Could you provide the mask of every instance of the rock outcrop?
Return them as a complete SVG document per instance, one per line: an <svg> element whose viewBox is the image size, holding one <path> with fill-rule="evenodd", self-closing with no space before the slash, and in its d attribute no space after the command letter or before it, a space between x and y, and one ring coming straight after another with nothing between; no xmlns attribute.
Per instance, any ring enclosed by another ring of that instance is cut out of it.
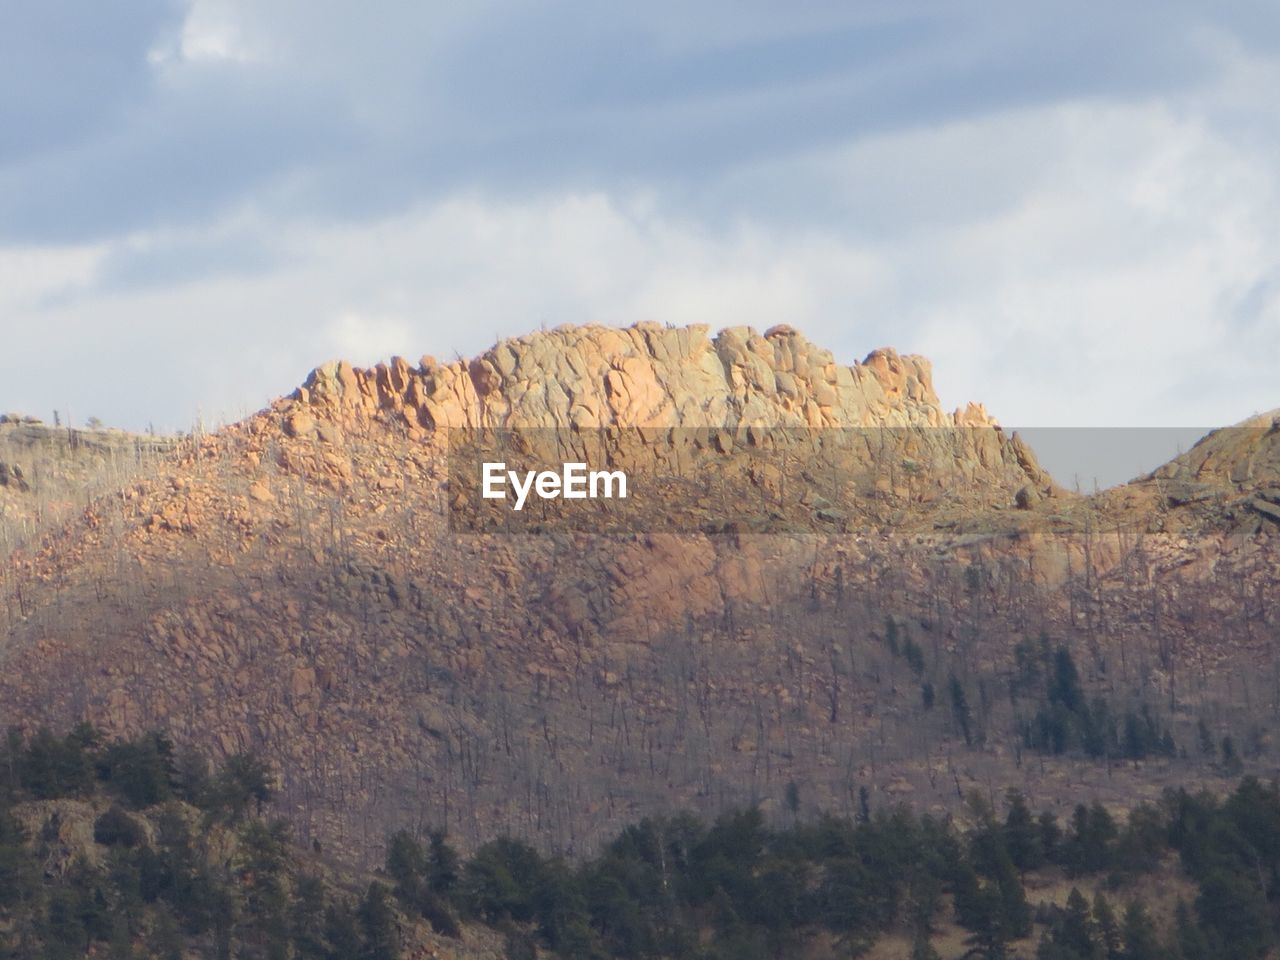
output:
<svg viewBox="0 0 1280 960"><path fill-rule="evenodd" d="M794 779L821 805L838 810L862 785L944 808L985 774L1041 794L1062 784L1053 764L1018 766L1017 704L1004 697L1017 643L1041 632L1080 646L1108 689L1182 703L1179 666L1194 661L1206 704L1215 695L1214 676L1233 668L1250 679L1278 616L1262 599L1280 577L1268 504L1267 427L1254 445L1179 465L1212 493L1176 503L1174 478L1156 477L1091 499L1058 491L1028 448L975 404L946 413L924 360L881 349L848 367L791 330L566 327L503 342L471 361L394 360L367 370L336 362L317 369L295 393L242 422L188 443L92 502L54 536L14 551L0 569L0 722L63 724L86 717L116 733L154 726L222 752L260 749L279 771L283 809L339 857L373 856L386 829L411 823L446 826L466 845L506 829L569 852L652 810L769 801ZM671 499L652 498L641 523L612 536L586 526L555 528L541 536L471 532L454 524L449 438L461 431L545 431L565 445L602 430L633 437L608 451L669 486L692 515L754 511L801 522L788 536L759 536L751 525L670 525ZM966 685L986 736L965 746L948 711L923 707L922 685L943 691L953 677ZM918 644L909 666L891 651L883 634L889 616ZM1122 771L1089 789L1137 789ZM728 478L717 501L711 474ZM1211 626L1212 648L1193 642Z"/></svg>
<svg viewBox="0 0 1280 960"><path fill-rule="evenodd" d="M300 389L277 409L286 436L334 441L346 430L376 418L402 427L410 442L444 445L450 432L523 430L529 444L547 443L544 460L584 458L587 443L573 438L601 430L632 431L624 438L611 440L606 456L617 467L687 478L723 473L727 464L747 469L737 453L742 446L782 451L795 474L794 491L817 474L856 478L844 499L887 498L928 501L1001 498L1011 504L1018 489L1030 489L1037 500L1060 493L1021 440L1005 435L979 403L948 414L935 395L929 361L883 348L848 367L786 325L759 334L751 328L728 328L712 336L706 326L674 328L642 323L631 328L569 327L502 342L478 358L444 365L427 356L414 366L401 357L367 370L336 361L315 370ZM765 478L757 471L749 478L754 487L788 487L780 460ZM711 508L688 490L668 490L662 500L690 504L694 513ZM858 510L848 503L821 505L808 512L845 516Z"/></svg>

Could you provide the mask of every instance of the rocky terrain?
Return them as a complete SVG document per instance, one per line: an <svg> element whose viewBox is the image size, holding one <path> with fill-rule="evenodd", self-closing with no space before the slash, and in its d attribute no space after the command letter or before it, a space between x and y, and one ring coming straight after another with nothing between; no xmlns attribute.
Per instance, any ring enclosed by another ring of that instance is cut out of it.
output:
<svg viewBox="0 0 1280 960"><path fill-rule="evenodd" d="M471 361L394 360L365 371L340 362L318 368L297 391L243 422L176 448L85 503L55 533L13 549L0 571L0 721L28 725L90 719L113 733L155 727L223 753L259 749L280 772L282 809L338 858L369 859L391 827L446 826L464 847L506 831L568 853L584 851L617 826L657 809L776 803L797 783L806 804L849 811L863 787L880 803L908 797L924 808L950 809L967 790L1019 786L1038 802L1120 801L1155 792L1175 765L1180 783L1217 775L1197 758L1196 727L1249 744L1250 762L1266 762L1280 691L1271 593L1277 581L1277 429L1269 416L1215 434L1152 476L1090 498L1064 492L979 405L943 411L926 360L880 349L848 367L786 326L769 329L568 327L503 342ZM1185 757L1116 764L1029 755L1017 731L1035 706L1013 694L1019 643L1042 635L1075 651L1090 690L1120 713L1142 708L1172 730ZM624 516L583 522L545 511L526 529L480 526L458 465L459 439L506 431L529 437L524 457L598 455L629 471L637 490Z"/></svg>
<svg viewBox="0 0 1280 960"><path fill-rule="evenodd" d="M157 461L169 455L180 441L174 437L142 435L114 429L77 429L49 426L35 417L6 414L0 415L0 557L84 509L94 497L124 485L130 478L153 468Z"/></svg>

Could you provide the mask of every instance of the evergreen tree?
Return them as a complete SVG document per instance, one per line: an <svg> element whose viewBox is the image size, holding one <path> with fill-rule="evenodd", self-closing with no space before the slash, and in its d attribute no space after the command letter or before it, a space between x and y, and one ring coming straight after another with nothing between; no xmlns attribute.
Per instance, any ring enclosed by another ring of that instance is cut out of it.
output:
<svg viewBox="0 0 1280 960"><path fill-rule="evenodd" d="M912 945L911 960L941 960L941 957L933 947L927 935L919 933L913 939Z"/></svg>
<svg viewBox="0 0 1280 960"><path fill-rule="evenodd" d="M899 655L899 629L895 620L891 617L886 617L885 626L885 640L891 654L895 657Z"/></svg>
<svg viewBox="0 0 1280 960"><path fill-rule="evenodd" d="M219 805L228 815L233 822L237 822L246 815L251 806L260 816L264 806L271 800L273 793L273 778L266 763L252 753L239 753L228 758L213 788Z"/></svg>
<svg viewBox="0 0 1280 960"><path fill-rule="evenodd" d="M456 888L460 873L460 860L458 854L448 843L444 832L437 830L430 833L427 870L429 887L436 894L445 897L451 896Z"/></svg>
<svg viewBox="0 0 1280 960"><path fill-rule="evenodd" d="M1145 908L1140 901L1132 901L1126 909L1122 928L1123 952L1123 960L1160 960L1164 955L1156 933L1155 926Z"/></svg>
<svg viewBox="0 0 1280 960"><path fill-rule="evenodd" d="M393 882L396 895L404 902L411 902L416 898L418 887L426 870L426 854L421 845L405 829L394 833L388 842L385 860L385 871Z"/></svg>
<svg viewBox="0 0 1280 960"><path fill-rule="evenodd" d="M1213 960L1208 941L1185 902L1179 898L1175 913L1176 930L1175 934L1177 947L1180 954L1180 960Z"/></svg>
<svg viewBox="0 0 1280 960"><path fill-rule="evenodd" d="M1054 652L1052 677L1048 689L1048 698L1051 704L1061 705L1069 713L1079 713L1085 705L1084 698L1076 666L1069 650L1065 646L1061 646Z"/></svg>
<svg viewBox="0 0 1280 960"><path fill-rule="evenodd" d="M1062 831L1055 815L1048 811L1043 811L1037 819L1040 846L1042 855L1047 862L1056 863L1061 862L1062 858L1061 844L1062 840Z"/></svg>
<svg viewBox="0 0 1280 960"><path fill-rule="evenodd" d="M953 672L948 678L948 691L951 702L953 720L957 729L961 734L967 745L972 745L971 715L963 685L957 676Z"/></svg>
<svg viewBox="0 0 1280 960"><path fill-rule="evenodd" d="M349 960L361 957L361 941L355 915L350 906L344 902L330 904L325 913L325 940L327 944L326 960Z"/></svg>
<svg viewBox="0 0 1280 960"><path fill-rule="evenodd" d="M1096 935L1089 903L1077 888L1073 887L1069 895L1066 906L1053 925L1050 935L1051 942L1066 951L1066 955L1084 960L1102 960L1105 955Z"/></svg>
<svg viewBox="0 0 1280 960"><path fill-rule="evenodd" d="M1044 858L1041 833L1021 792L1011 788L1007 793L1008 810L1004 826L1004 840L1010 859L1020 871L1036 870L1043 862Z"/></svg>
<svg viewBox="0 0 1280 960"><path fill-rule="evenodd" d="M1003 960L1007 955L1007 943L1021 933L1010 928L1008 899L996 883L982 883L971 866L965 865L959 872L953 885L957 922L970 932L966 942L971 948L970 955L993 960Z"/></svg>
<svg viewBox="0 0 1280 960"><path fill-rule="evenodd" d="M923 709L926 711L932 710L935 704L936 696L932 682L925 681L921 686L921 697Z"/></svg>
<svg viewBox="0 0 1280 960"><path fill-rule="evenodd" d="M1211 942L1224 946L1231 957L1246 960L1262 955L1275 941L1270 906L1254 872L1237 872L1220 865L1211 870L1200 883L1200 892L1196 906L1203 925L1212 936Z"/></svg>
<svg viewBox="0 0 1280 960"><path fill-rule="evenodd" d="M376 881L370 883L357 912L362 941L358 960L397 960L400 955L395 916L386 887Z"/></svg>
<svg viewBox="0 0 1280 960"><path fill-rule="evenodd" d="M1107 960L1123 960L1122 940L1119 925L1112 909L1102 892L1098 891L1095 895L1092 907L1093 920L1099 943Z"/></svg>
<svg viewBox="0 0 1280 960"><path fill-rule="evenodd" d="M1243 765L1237 753L1232 737L1228 735L1222 738L1221 745L1221 765L1224 772L1231 776L1238 775Z"/></svg>
<svg viewBox="0 0 1280 960"><path fill-rule="evenodd" d="M314 876L302 876L297 880L289 916L291 938L297 960L327 960L327 946L324 935L325 925L325 901L323 884L319 878Z"/></svg>

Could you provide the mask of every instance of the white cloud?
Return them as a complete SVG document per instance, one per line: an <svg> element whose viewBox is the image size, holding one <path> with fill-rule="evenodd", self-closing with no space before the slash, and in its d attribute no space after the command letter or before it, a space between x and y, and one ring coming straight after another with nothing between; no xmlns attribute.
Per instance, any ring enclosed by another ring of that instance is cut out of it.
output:
<svg viewBox="0 0 1280 960"><path fill-rule="evenodd" d="M0 317L29 316L39 311L46 298L65 295L68 291L91 286L105 252L105 245L79 245L63 247L0 247Z"/></svg>
<svg viewBox="0 0 1280 960"><path fill-rule="evenodd" d="M51 407L46 386L73 368L74 405L117 422L186 424L198 406L209 419L235 417L294 387L311 367L338 354L365 363L394 354L471 355L499 337L566 322L793 323L848 363L883 344L930 355L944 403L983 400L1005 423L1037 425L1196 425L1228 422L1280 403L1274 384L1280 340L1278 176L1267 152L1213 127L1197 112L1154 101L1123 106L1089 103L1050 106L881 136L805 158L768 175L793 174L831 197L831 216L793 222L751 215L713 226L656 193L563 192L539 197L456 195L373 222L320 225L276 220L242 208L215 226L148 232L114 245L136 256L129 270L146 274L148 252L208 250L201 237L258 245L270 254L270 268L205 276L166 260L173 281L142 288L110 283L84 292L93 272L120 262L97 248L0 256L0 303L21 331L8 342L22 364L6 377L14 395ZM51 336L64 345L56 358L43 348ZM60 284L80 294L50 298Z"/></svg>
<svg viewBox="0 0 1280 960"><path fill-rule="evenodd" d="M409 324L399 319L367 316L347 311L329 324L326 329L327 342L335 357L346 359L360 365L370 365L395 355L413 356L413 335Z"/></svg>
<svg viewBox="0 0 1280 960"><path fill-rule="evenodd" d="M186 15L176 37L167 37L148 53L148 61L155 66L168 66L180 63L246 63L262 59L262 43L251 40L247 31L244 6L234 0L190 0Z"/></svg>

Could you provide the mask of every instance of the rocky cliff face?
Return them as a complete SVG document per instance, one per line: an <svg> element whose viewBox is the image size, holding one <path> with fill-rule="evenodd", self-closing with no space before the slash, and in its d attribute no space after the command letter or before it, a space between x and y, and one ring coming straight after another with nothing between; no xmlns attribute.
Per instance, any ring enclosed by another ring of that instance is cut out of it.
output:
<svg viewBox="0 0 1280 960"><path fill-rule="evenodd" d="M426 356L414 367L401 357L367 371L336 362L316 370L294 397L302 402L333 411L391 412L401 416L409 430L422 431L461 426L591 428L613 425L648 427L736 426L739 422L811 427L994 425L979 405L951 415L942 412L932 386L929 361L888 350L874 351L863 363L846 366L787 326L773 327L762 335L749 328L728 328L711 337L708 327L667 328L651 323L622 330L604 327L569 327L502 342L481 356L444 365Z"/></svg>
<svg viewBox="0 0 1280 960"><path fill-rule="evenodd" d="M785 519L803 530L818 512L850 519L856 526L887 517L869 508L876 501L948 503L966 510L978 499L1038 500L1060 494L1024 443L1005 435L979 404L947 414L934 393L928 360L877 349L861 363L845 366L786 325L760 333L747 328L728 328L712 337L706 327L670 328L645 323L625 330L600 327L567 328L500 343L481 357L444 366L427 356L414 367L401 357L367 371L336 362L316 370L290 401L278 407L286 434L331 443L351 427L375 421L402 428L408 441L442 449L450 437L480 431L521 431L525 446L544 446L542 462L587 458L595 431L617 431L597 454L617 466L670 481L649 498L669 511L688 510L679 523L668 517L664 529L704 529L697 519L780 509L780 490L815 489L815 475L844 477L846 490L824 490ZM737 471L719 494L722 509L695 488L697 483ZM642 502L634 505L628 529L649 531L654 528ZM742 455L764 450L777 454L767 466Z"/></svg>
<svg viewBox="0 0 1280 960"><path fill-rule="evenodd" d="M1277 580L1273 525L1239 527L1229 511L1260 496L1226 479L1207 501L1175 503L1156 479L1091 500L1059 492L1028 449L974 405L951 414L940 409L926 361L882 349L847 367L785 326L764 332L647 326L565 328L501 343L471 362L393 361L365 371L340 362L317 369L299 390L245 421L180 449L147 475L96 501L40 549L18 549L2 568L0 722L90 718L116 732L155 725L223 751L262 749L280 770L284 805L305 834L354 859L373 851L387 828L420 821L447 826L466 844L505 829L569 851L655 808L769 801L791 780L806 784L813 802L838 809L864 787L943 808L969 783L1034 775L1013 761L1017 718L1003 698L1016 641L1043 630L1090 651L1090 670L1121 694L1162 704L1217 697L1215 663L1256 666L1258 637L1277 624L1260 590ZM816 522L791 536L659 531L656 525L609 537L567 528L536 536L458 533L450 519L449 434L474 428L541 431L570 437L605 428L636 431L632 445L611 450L639 469L696 479L712 468L730 474L732 495ZM967 687L985 736L965 746L949 711L922 705L922 684L945 690L951 677ZM832 462L831 485L819 502L809 454L833 434L854 436ZM884 619L893 616L919 643L909 670L885 644ZM1023 787L1034 796L1060 790L1060 770L1048 763ZM751 459L770 445L784 448L775 473ZM1193 695L1178 683L1187 662L1203 670ZM1192 640L1211 621L1216 635L1211 651ZM1223 592L1222 578L1249 585L1244 595Z"/></svg>

